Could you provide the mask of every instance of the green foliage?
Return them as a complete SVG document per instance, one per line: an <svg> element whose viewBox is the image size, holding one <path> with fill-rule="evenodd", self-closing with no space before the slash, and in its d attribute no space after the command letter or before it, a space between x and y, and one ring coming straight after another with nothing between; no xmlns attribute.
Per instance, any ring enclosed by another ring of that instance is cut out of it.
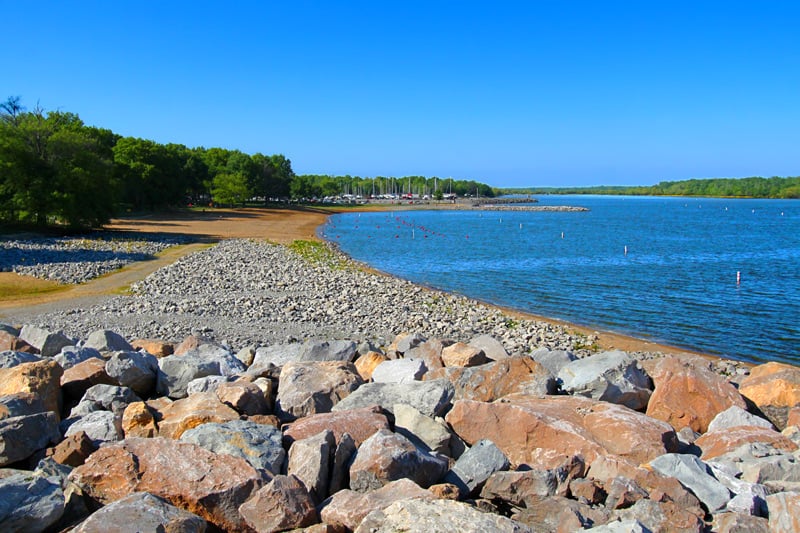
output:
<svg viewBox="0 0 800 533"><path fill-rule="evenodd" d="M309 263L339 270L345 269L351 266L340 256L335 253L325 244L317 241L301 240L295 240L289 245L289 249Z"/></svg>
<svg viewBox="0 0 800 533"><path fill-rule="evenodd" d="M225 205L242 205L252 194L252 190L248 183L248 176L242 172L226 172L217 174L213 179L211 194L215 203Z"/></svg>
<svg viewBox="0 0 800 533"><path fill-rule="evenodd" d="M678 181L666 181L650 187L605 186L578 188L545 188L499 189L499 194L590 194L623 195L682 196L760 198L800 198L800 177L774 177L770 178L756 177L738 178L695 179Z"/></svg>
<svg viewBox="0 0 800 533"><path fill-rule="evenodd" d="M451 193L460 196L469 196L494 197L496 190L486 184L470 180L443 179L436 177L427 178L423 176L406 176L401 178L377 176L373 178L365 177L318 175L303 175L295 177L290 186L291 198L320 198L328 196L351 195L366 198L373 196L390 195L402 196L411 194L416 198L427 196L440 199Z"/></svg>

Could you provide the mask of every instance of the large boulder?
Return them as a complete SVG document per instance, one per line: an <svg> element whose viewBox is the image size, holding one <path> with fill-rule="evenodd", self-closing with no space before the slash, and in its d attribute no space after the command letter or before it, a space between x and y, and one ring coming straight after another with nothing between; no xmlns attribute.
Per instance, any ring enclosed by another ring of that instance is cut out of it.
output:
<svg viewBox="0 0 800 533"><path fill-rule="evenodd" d="M562 368L558 374L563 390L570 394L579 395L594 399L622 405L635 410L645 410L651 394L652 384L650 379L633 356L622 351L616 350L601 353L573 361Z"/></svg>
<svg viewBox="0 0 800 533"><path fill-rule="evenodd" d="M480 493L481 497L496 501L502 501L518 507L531 507L534 502L553 495L565 496L570 492L577 498L571 482L575 480L588 481L582 478L585 473L585 465L580 457L573 457L557 468L508 471L498 471L491 474L488 478Z"/></svg>
<svg viewBox="0 0 800 533"><path fill-rule="evenodd" d="M783 430L786 426L789 411L800 404L800 367L776 362L771 362L751 368L750 375L740 382L739 392L753 402L770 420L779 430Z"/></svg>
<svg viewBox="0 0 800 533"><path fill-rule="evenodd" d="M486 358L493 361L497 361L503 359L508 358L509 354L501 342L489 335L480 335L471 339L468 344L484 352Z"/></svg>
<svg viewBox="0 0 800 533"><path fill-rule="evenodd" d="M223 453L244 459L255 468L268 470L271 474L276 475L281 473L286 459L286 454L282 444L282 434L277 428L244 420L233 420L223 423L205 423L184 432L180 437L181 441L195 444L215 453Z"/></svg>
<svg viewBox="0 0 800 533"><path fill-rule="evenodd" d="M35 394L27 392L19 392L21 393L11 394L0 396L0 420L13 417L31 415L43 412L47 410L39 396Z"/></svg>
<svg viewBox="0 0 800 533"><path fill-rule="evenodd" d="M397 501L414 498L421 499L433 499L433 494L429 491L420 487L411 480L403 478L388 483L380 488L364 493L347 489L337 492L320 505L321 509L320 515L324 523L351 531L357 528L366 515L373 511L382 510Z"/></svg>
<svg viewBox="0 0 800 533"><path fill-rule="evenodd" d="M509 461L500 449L487 438L476 443L459 458L447 473L444 479L444 483L450 483L456 486L462 496L466 497L483 485L490 476L495 472L507 470L509 466Z"/></svg>
<svg viewBox="0 0 800 533"><path fill-rule="evenodd" d="M438 482L447 471L448 463L447 459L429 454L419 449L404 437L387 430L380 430L361 444L350 467L350 486L352 490L363 491L374 490L390 482L403 478L408 478L424 488Z"/></svg>
<svg viewBox="0 0 800 533"><path fill-rule="evenodd" d="M103 360L99 351L93 348L68 346L64 348L55 356L53 358L65 371L74 366L86 360L94 358Z"/></svg>
<svg viewBox="0 0 800 533"><path fill-rule="evenodd" d="M452 343L452 341L443 341L439 339L430 339L415 346L405 352L404 357L408 359L414 359L423 361L426 367L430 370L443 367L442 354L444 348Z"/></svg>
<svg viewBox="0 0 800 533"><path fill-rule="evenodd" d="M63 514L65 509L65 499L61 485L56 478L47 477L37 473L18 471L8 476L0 476L0 530L11 532L33 532L44 531L56 524Z"/></svg>
<svg viewBox="0 0 800 533"><path fill-rule="evenodd" d="M374 382L393 383L400 383L416 381L420 381L428 370L423 361L416 359L397 359L395 360L388 360L378 365L371 373L371 377Z"/></svg>
<svg viewBox="0 0 800 533"><path fill-rule="evenodd" d="M296 476L305 486L316 503L321 502L328 495L331 473L331 458L334 453L336 444L333 433L328 429L316 435L300 440L296 440L291 446L289 450L287 473Z"/></svg>
<svg viewBox="0 0 800 533"><path fill-rule="evenodd" d="M328 429L333 432L336 442L340 441L341 436L346 433L350 435L357 446L380 429L390 429L389 421L377 406L369 407L324 413L304 417L284 426L284 438L290 444L295 440L305 439Z"/></svg>
<svg viewBox="0 0 800 533"><path fill-rule="evenodd" d="M729 490L714 477L706 464L695 456L683 454L669 453L658 457L649 462L649 466L663 475L676 478L686 487L694 493L710 513L723 508L730 500L732 496Z"/></svg>
<svg viewBox="0 0 800 533"><path fill-rule="evenodd" d="M202 533L206 531L207 521L196 515L171 504L164 499L147 492L136 492L109 504L95 512L73 530L74 533L90 533L155 531L191 533Z"/></svg>
<svg viewBox="0 0 800 533"><path fill-rule="evenodd" d="M246 525L237 508L268 480L243 459L224 454L215 454L193 444L158 437L149 439L132 438L102 447L88 458L85 464L73 470L70 477L87 495L105 506L136 492L149 492L165 499L176 506L194 513L224 530L244 530Z"/></svg>
<svg viewBox="0 0 800 533"><path fill-rule="evenodd" d="M42 401L46 409L53 412L56 416L60 416L62 399L61 392L61 378L64 370L52 359L43 360L19 364L10 368L0 368L0 396L9 394L30 393L37 395Z"/></svg>
<svg viewBox="0 0 800 533"><path fill-rule="evenodd" d="M99 330L91 333L85 342L84 346L95 349L101 352L121 352L134 351L134 348L119 334L110 330Z"/></svg>
<svg viewBox="0 0 800 533"><path fill-rule="evenodd" d="M276 403L276 413L282 420L291 420L309 415L331 411L332 407L359 387L363 382L352 363L336 361L324 362L294 362L286 363L281 370Z"/></svg>
<svg viewBox="0 0 800 533"><path fill-rule="evenodd" d="M665 423L651 418L623 406L576 396L555 396L538 398L522 395L511 395L492 403L463 400L456 401L446 420L457 434L469 444L485 439L491 439L515 465L525 464L547 468L557 467L566 456L582 455L590 464L595 458L609 454L618 455L636 463L643 463L677 448L677 439L673 428Z"/></svg>
<svg viewBox="0 0 800 533"><path fill-rule="evenodd" d="M395 383L367 383L361 386L333 407L333 411L340 411L377 405L390 412L395 404L404 403L412 406L427 416L435 416L442 415L447 410L454 395L453 385L447 380L441 379L421 382Z"/></svg>
<svg viewBox="0 0 800 533"><path fill-rule="evenodd" d="M767 496L767 503L769 511L769 528L771 533L790 533L800 531L800 492L793 491L774 494Z"/></svg>
<svg viewBox="0 0 800 533"><path fill-rule="evenodd" d="M158 422L159 436L177 439L186 431L202 424L211 423L222 423L239 419L239 414L234 410L220 401L214 393L198 393L171 403L159 411Z"/></svg>
<svg viewBox="0 0 800 533"><path fill-rule="evenodd" d="M230 376L244 372L246 368L243 363L227 350L221 347L205 344L182 355L172 355L158 359L159 368L156 389L159 394L168 396L175 399L187 397L187 386L193 379L214 375Z"/></svg>
<svg viewBox="0 0 800 533"><path fill-rule="evenodd" d="M526 533L532 531L527 525L496 514L482 512L465 503L449 500L412 499L399 500L382 510L376 510L369 513L355 530L355 533L390 533L401 531L412 533L462 531L505 533Z"/></svg>
<svg viewBox="0 0 800 533"><path fill-rule="evenodd" d="M95 410L105 410L120 414L124 411L128 404L141 401L134 391L128 387L100 384L88 388L81 399L79 406L88 404L92 406L88 410L88 412ZM73 411L80 410L77 406Z"/></svg>
<svg viewBox="0 0 800 533"><path fill-rule="evenodd" d="M455 391L454 400L465 399L490 402L510 394L518 393L539 396L555 393L556 387L555 380L543 366L530 358L523 356L517 356L474 367L451 367L441 368L430 372L425 376L426 380L445 378L453 384Z"/></svg>
<svg viewBox="0 0 800 533"><path fill-rule="evenodd" d="M13 350L4 350L0 352L0 369L8 369L23 363L29 363L43 360L42 357L28 352Z"/></svg>
<svg viewBox="0 0 800 533"><path fill-rule="evenodd" d="M141 396L149 396L154 389L159 366L157 358L149 353L132 351L121 351L113 353L106 363L106 372L122 386L128 387Z"/></svg>
<svg viewBox="0 0 800 533"><path fill-rule="evenodd" d="M127 405L122 415L121 426L124 437L140 437L147 438L154 437L158 432L153 412L147 406L146 402L134 402Z"/></svg>
<svg viewBox="0 0 800 533"><path fill-rule="evenodd" d="M693 444L702 451L702 459L706 460L717 457L735 450L743 445L753 443L764 443L776 449L792 452L798 449L796 444L780 433L772 429L758 426L739 426L715 431L710 431L698 438Z"/></svg>
<svg viewBox="0 0 800 533"><path fill-rule="evenodd" d="M79 433L85 433L90 440L93 446L98 447L103 444L120 440L123 438L123 433L118 421L113 412L100 410L89 413L79 418L71 423L65 433L66 438Z"/></svg>
<svg viewBox="0 0 800 533"><path fill-rule="evenodd" d="M55 413L47 411L28 415L11 417L0 420L0 467L8 465L27 458L36 452L45 448L50 444L57 443L61 436Z"/></svg>
<svg viewBox="0 0 800 533"><path fill-rule="evenodd" d="M772 429L773 427L772 423L765 419L750 413L738 406L732 406L727 409L717 414L708 425L707 431L710 432L725 430L731 428L743 426L754 426L763 428Z"/></svg>
<svg viewBox="0 0 800 533"><path fill-rule="evenodd" d="M560 350L550 350L547 348L539 348L530 353L530 357L544 366L553 376L557 376L563 367L572 362L578 359L572 352Z"/></svg>
<svg viewBox="0 0 800 533"><path fill-rule="evenodd" d="M240 506L239 510L248 525L260 533L275 532L306 527L318 522L318 515L313 501L305 486L297 477L280 475L275 477L265 486L260 489L246 502Z"/></svg>
<svg viewBox="0 0 800 533"><path fill-rule="evenodd" d="M106 360L99 358L90 358L76 364L65 370L61 379L61 387L65 397L68 400L76 401L80 399L90 387L100 384L114 385L118 385L116 381L107 374L105 367Z"/></svg>
<svg viewBox="0 0 800 533"><path fill-rule="evenodd" d="M375 351L370 351L360 356L355 360L354 365L357 371L364 381L368 381L371 380L374 370L382 363L389 360L385 355Z"/></svg>
<svg viewBox="0 0 800 533"><path fill-rule="evenodd" d="M249 416L267 414L269 411L269 403L264 391L256 384L242 379L234 381L226 381L218 383L214 390L218 398L241 414Z"/></svg>
<svg viewBox="0 0 800 533"><path fill-rule="evenodd" d="M471 367L480 365L490 362L484 353L482 349L460 342L458 342L443 348L441 357L443 362L446 367Z"/></svg>
<svg viewBox="0 0 800 533"><path fill-rule="evenodd" d="M76 343L62 332L53 332L31 325L24 325L20 331L19 337L38 350L43 357L52 357L56 355L66 346L71 346Z"/></svg>
<svg viewBox="0 0 800 533"><path fill-rule="evenodd" d="M702 433L706 432L709 424L717 414L733 406L746 409L745 401L733 385L717 373L705 367L674 357L664 357L650 373L655 385L646 413L650 416L669 423L678 430L688 427L695 431Z"/></svg>
<svg viewBox="0 0 800 533"><path fill-rule="evenodd" d="M393 408L395 419L395 431L409 439L417 446L427 450L451 456L450 440L452 435L440 417L436 419L426 416L407 404L396 404Z"/></svg>

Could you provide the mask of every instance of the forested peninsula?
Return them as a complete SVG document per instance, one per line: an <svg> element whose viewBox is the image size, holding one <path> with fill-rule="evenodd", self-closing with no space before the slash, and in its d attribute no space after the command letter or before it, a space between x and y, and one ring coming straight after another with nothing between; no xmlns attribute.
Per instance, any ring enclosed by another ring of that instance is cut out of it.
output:
<svg viewBox="0 0 800 533"><path fill-rule="evenodd" d="M746 178L729 178L695 179L676 181L664 181L652 186L604 186L575 188L539 187L504 189L496 189L497 194L589 194L612 195L677 196L729 197L734 198L760 198L793 199L800 198L800 177L748 177Z"/></svg>
<svg viewBox="0 0 800 533"><path fill-rule="evenodd" d="M417 176L364 178L356 176L296 175L288 158L283 155L248 154L241 151L222 148L189 147L176 143L163 144L150 140L119 135L108 129L85 125L77 114L61 111L46 111L38 105L28 112L18 97L9 97L0 107L0 224L84 228L99 227L116 215L175 207L285 203L291 200L315 202L324 198L345 195L349 197L382 195L394 197L440 197L445 194L493 196L493 188L476 181Z"/></svg>

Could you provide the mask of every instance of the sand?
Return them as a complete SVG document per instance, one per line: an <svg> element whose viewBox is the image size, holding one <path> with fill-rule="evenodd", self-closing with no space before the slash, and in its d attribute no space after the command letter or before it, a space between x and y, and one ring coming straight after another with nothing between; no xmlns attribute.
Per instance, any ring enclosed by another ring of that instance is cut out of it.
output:
<svg viewBox="0 0 800 533"><path fill-rule="evenodd" d="M299 239L308 240L317 239L316 230L326 219L328 215L340 211L335 209L295 208L290 209L247 208L243 209L210 209L203 211L185 211L115 219L107 226L107 230L116 231L178 234L192 235L202 243L173 247L153 260L134 264L90 282L61 290L34 294L24 297L0 298L0 317L13 315L15 310L24 309L28 313L36 311L46 312L64 308L87 305L105 296L122 292L132 283L142 279L155 270L203 247L205 243L212 243L227 238L251 238L286 244ZM703 354L682 348L651 342L646 340L529 314L506 310L509 314L559 325L587 335L597 335L600 349L619 349L631 352L644 351L674 354L683 353ZM23 283L33 287L40 283L42 288L52 283L10 273L0 273L0 283Z"/></svg>

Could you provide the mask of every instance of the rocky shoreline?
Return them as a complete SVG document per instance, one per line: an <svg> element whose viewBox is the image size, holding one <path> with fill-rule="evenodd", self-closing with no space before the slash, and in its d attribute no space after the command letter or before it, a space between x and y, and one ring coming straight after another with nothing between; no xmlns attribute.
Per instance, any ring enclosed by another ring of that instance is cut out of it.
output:
<svg viewBox="0 0 800 533"><path fill-rule="evenodd" d="M796 531L800 526L800 368L775 362L750 368L734 362L656 353L601 352L592 349L593 340L550 324L513 318L501 311L460 296L430 290L362 268L324 244L290 248L249 240L228 240L162 268L132 287L130 295L112 297L90 308L32 316L19 315L0 327L0 496L0 525L4 530L55 531L155 530L212 531L494 531Z"/></svg>

